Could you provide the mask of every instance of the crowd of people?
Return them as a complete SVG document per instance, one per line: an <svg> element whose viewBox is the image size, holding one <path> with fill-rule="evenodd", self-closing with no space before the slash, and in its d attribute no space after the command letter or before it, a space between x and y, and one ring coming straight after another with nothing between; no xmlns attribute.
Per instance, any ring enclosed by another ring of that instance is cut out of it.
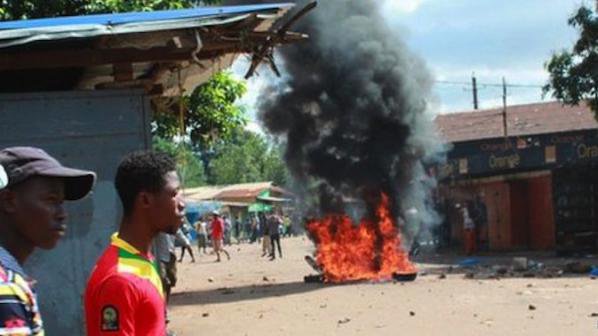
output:
<svg viewBox="0 0 598 336"><path fill-rule="evenodd" d="M282 248L280 242L280 237L292 236L290 217L281 215L281 210L260 213L249 216L243 225L240 217L235 218L233 222L230 221L231 216L219 213L219 211L215 210L209 213L199 217L193 226L185 223L179 231L185 235L185 239L179 239L175 240L177 246L181 246L181 256L178 261L182 261L185 251L190 250L189 236L194 229L198 253L206 255L216 255L216 262L220 262L220 252L230 259L230 255L224 247L235 243L262 244L262 257L268 257L272 260L276 259L272 249L278 250L278 256L282 258ZM192 256L192 262L196 260Z"/></svg>

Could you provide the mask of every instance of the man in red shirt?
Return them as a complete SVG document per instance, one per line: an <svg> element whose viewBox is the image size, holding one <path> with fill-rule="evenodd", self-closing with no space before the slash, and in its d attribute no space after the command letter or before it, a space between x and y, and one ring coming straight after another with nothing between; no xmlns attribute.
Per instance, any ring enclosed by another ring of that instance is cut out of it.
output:
<svg viewBox="0 0 598 336"><path fill-rule="evenodd" d="M88 283L85 294L85 311L88 336L109 335L166 336L165 305L163 289L156 263L150 251L153 239L161 232L174 234L183 223L184 205L174 159L166 154L142 151L128 154L118 167L115 181L115 185L123 206L123 215L119 231L112 236L111 243L97 262Z"/></svg>
<svg viewBox="0 0 598 336"><path fill-rule="evenodd" d="M230 260L230 256L228 252L222 247L223 242L224 230L224 222L220 216L218 211L213 211L212 214L213 216L211 224L211 236L214 250L217 256L216 262L221 262L220 256L220 252L222 252L226 255L228 260Z"/></svg>

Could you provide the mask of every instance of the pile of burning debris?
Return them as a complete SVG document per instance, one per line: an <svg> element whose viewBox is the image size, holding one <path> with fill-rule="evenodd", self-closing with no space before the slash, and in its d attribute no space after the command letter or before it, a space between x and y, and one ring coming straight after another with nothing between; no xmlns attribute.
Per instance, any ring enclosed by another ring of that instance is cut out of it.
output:
<svg viewBox="0 0 598 336"><path fill-rule="evenodd" d="M329 283L342 283L360 281L386 281L415 279L416 270L403 249L401 233L409 234L425 226L432 226L439 218L432 204L432 190L437 182L427 167L443 161L445 148L434 127L431 108L433 80L422 59L409 51L400 33L388 25L382 14L379 0L326 0L319 3L317 9L297 22L296 29L310 35L309 43L292 45L279 51L284 60L285 74L280 83L265 90L259 100L260 120L269 133L284 143L286 165L293 177L295 193L303 215L320 217L306 222L306 227L316 247L315 259L308 259L318 274L305 280ZM365 214L356 223L350 218L346 202L349 198L364 205ZM406 217L409 208L417 210L417 216ZM407 220L404 226L399 225L399 218Z"/></svg>
<svg viewBox="0 0 598 336"><path fill-rule="evenodd" d="M329 215L319 220L310 220L306 226L317 247L315 259L310 256L305 257L306 262L319 274L304 277L304 282L320 282L333 283L363 281L413 281L417 275L415 267L408 258L407 253L401 248L401 237L394 219L390 212L388 196L382 194L375 212L371 218L363 218L356 226L348 215Z"/></svg>

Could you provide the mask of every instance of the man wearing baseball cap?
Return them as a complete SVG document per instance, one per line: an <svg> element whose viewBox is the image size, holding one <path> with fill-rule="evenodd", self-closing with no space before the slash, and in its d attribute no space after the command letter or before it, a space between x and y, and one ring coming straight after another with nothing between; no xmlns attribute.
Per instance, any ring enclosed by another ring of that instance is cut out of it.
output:
<svg viewBox="0 0 598 336"><path fill-rule="evenodd" d="M51 249L55 247L58 241L65 233L67 216L62 202L81 199L91 191L96 178L95 173L66 167L41 149L30 147L11 147L0 150L0 331L0 335L44 335L43 325L37 303L33 280L23 270L22 265L36 248Z"/></svg>

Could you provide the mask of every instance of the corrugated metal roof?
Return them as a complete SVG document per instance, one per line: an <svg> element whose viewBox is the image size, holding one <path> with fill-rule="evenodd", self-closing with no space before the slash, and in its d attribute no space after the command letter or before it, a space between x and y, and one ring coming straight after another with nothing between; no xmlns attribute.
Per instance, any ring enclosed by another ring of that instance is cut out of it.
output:
<svg viewBox="0 0 598 336"><path fill-rule="evenodd" d="M204 187L189 188L184 190L184 195L185 199L198 202L200 201L211 200L215 198L213 197L220 192L222 188L221 186L202 186Z"/></svg>
<svg viewBox="0 0 598 336"><path fill-rule="evenodd" d="M257 182L255 183L246 183L218 186L207 186L185 189L184 193L186 198L192 200L203 200L224 198L247 197L257 197L262 191L273 188L278 188L273 186L273 182Z"/></svg>
<svg viewBox="0 0 598 336"><path fill-rule="evenodd" d="M255 183L250 183L238 184L227 186L221 190L221 192L216 195L214 199L218 199L241 198L254 198L258 196L262 191L269 189L273 186L273 182L259 182Z"/></svg>
<svg viewBox="0 0 598 336"><path fill-rule="evenodd" d="M218 7L200 7L191 9L105 14L10 21L0 22L0 48L29 43L34 41L70 38L82 38L99 36L187 28L199 27L209 25L221 24L243 19L254 13L264 15L283 9L288 9L294 5L289 3L274 4Z"/></svg>
<svg viewBox="0 0 598 336"><path fill-rule="evenodd" d="M520 136L592 129L598 129L598 123L588 105L582 103L578 106L568 106L558 102L548 102L511 106L507 107L507 136ZM458 142L504 137L502 108L438 115L435 120L436 128L443 139L448 142Z"/></svg>

